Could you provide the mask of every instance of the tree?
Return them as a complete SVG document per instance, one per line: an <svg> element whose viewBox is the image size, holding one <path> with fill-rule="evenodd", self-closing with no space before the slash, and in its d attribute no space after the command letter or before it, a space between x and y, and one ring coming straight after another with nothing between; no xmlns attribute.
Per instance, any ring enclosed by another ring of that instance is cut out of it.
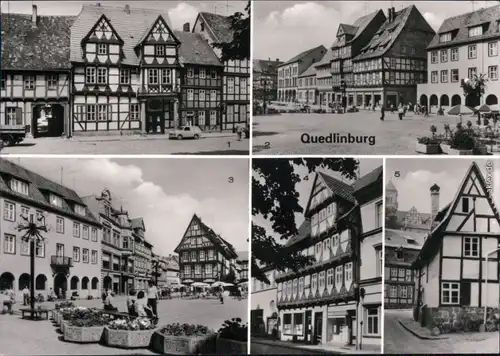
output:
<svg viewBox="0 0 500 356"><path fill-rule="evenodd" d="M221 61L224 62L230 60L239 60L250 59L250 46L251 22L250 15L251 3L249 0L245 9L246 15L240 12L237 12L227 18L231 23L230 29L233 31L233 38L231 42L214 43L213 47L221 50Z"/></svg>
<svg viewBox="0 0 500 356"><path fill-rule="evenodd" d="M222 278L222 282L233 283L233 285L236 281L236 275L233 269L231 268L228 274L227 274Z"/></svg>
<svg viewBox="0 0 500 356"><path fill-rule="evenodd" d="M293 169L298 166L305 166L310 174L320 168L324 168L335 171L340 172L343 177L350 179L356 178L356 172L360 163L354 159L296 158L298 159L254 159L252 163L254 174L252 178L252 216L262 215L265 220L271 221L273 231L280 236L280 240L287 240L298 233L294 213L303 213L303 209L299 204L299 196L295 186L303 179ZM265 228L252 222L252 277L265 282L269 282L264 273L260 270L259 265L272 265L279 271L283 271L287 268L296 271L313 263L314 259L309 256L303 256L296 252L291 251L282 244L278 243L272 236L268 236Z"/></svg>

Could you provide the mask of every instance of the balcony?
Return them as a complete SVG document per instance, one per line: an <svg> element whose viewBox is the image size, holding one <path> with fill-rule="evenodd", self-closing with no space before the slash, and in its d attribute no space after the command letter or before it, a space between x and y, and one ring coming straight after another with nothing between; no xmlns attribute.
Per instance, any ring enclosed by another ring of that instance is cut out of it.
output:
<svg viewBox="0 0 500 356"><path fill-rule="evenodd" d="M51 266L54 267L73 267L73 261L71 257L63 256L57 256L53 255L52 257L51 255Z"/></svg>

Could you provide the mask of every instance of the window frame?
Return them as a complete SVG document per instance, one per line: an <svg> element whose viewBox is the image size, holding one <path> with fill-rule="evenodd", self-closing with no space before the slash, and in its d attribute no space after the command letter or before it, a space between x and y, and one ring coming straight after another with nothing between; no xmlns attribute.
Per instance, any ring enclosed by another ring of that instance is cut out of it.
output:
<svg viewBox="0 0 500 356"><path fill-rule="evenodd" d="M479 247L480 242L479 237L473 236L464 236L463 243L463 256L466 257L471 257L473 258L480 257L479 251L480 249L480 245Z"/></svg>
<svg viewBox="0 0 500 356"><path fill-rule="evenodd" d="M441 284L441 293L440 300L441 304L446 305L459 305L460 303L460 282L450 282L442 281ZM453 296L453 292L457 292L456 302L454 302ZM445 302L445 293L446 293L449 300Z"/></svg>

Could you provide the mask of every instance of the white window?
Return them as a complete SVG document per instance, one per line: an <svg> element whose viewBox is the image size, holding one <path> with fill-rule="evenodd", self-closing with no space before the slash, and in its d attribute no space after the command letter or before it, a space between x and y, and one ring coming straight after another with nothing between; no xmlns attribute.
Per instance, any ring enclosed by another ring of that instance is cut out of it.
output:
<svg viewBox="0 0 500 356"><path fill-rule="evenodd" d="M59 233L64 233L64 219L61 217L57 217L56 220L56 232Z"/></svg>
<svg viewBox="0 0 500 356"><path fill-rule="evenodd" d="M211 90L210 93L210 101L216 101L217 99L217 91L215 90Z"/></svg>
<svg viewBox="0 0 500 356"><path fill-rule="evenodd" d="M84 206L77 204L75 204L74 209L75 209L75 213L79 215L84 216L86 215L86 210Z"/></svg>
<svg viewBox="0 0 500 356"><path fill-rule="evenodd" d="M337 290L338 288L339 290L343 283L343 267L341 266L337 266L335 270L335 283Z"/></svg>
<svg viewBox="0 0 500 356"><path fill-rule="evenodd" d="M401 284L400 288L400 292L399 294L400 298L406 299L407 297L407 286L402 286Z"/></svg>
<svg viewBox="0 0 500 356"><path fill-rule="evenodd" d="M4 206L4 220L11 221L15 221L15 204L5 201Z"/></svg>
<svg viewBox="0 0 500 356"><path fill-rule="evenodd" d="M86 113L87 121L96 121L96 106L94 105L87 105L87 111Z"/></svg>
<svg viewBox="0 0 500 356"><path fill-rule="evenodd" d="M139 104L130 104L130 120L139 120L140 118L140 108Z"/></svg>
<svg viewBox="0 0 500 356"><path fill-rule="evenodd" d="M432 53L431 51L431 63L437 63L438 53L437 51L433 51Z"/></svg>
<svg viewBox="0 0 500 356"><path fill-rule="evenodd" d="M197 264L195 266L195 274L201 274L201 265Z"/></svg>
<svg viewBox="0 0 500 356"><path fill-rule="evenodd" d="M488 56L490 57L497 56L498 54L498 43L496 42L492 42L488 43Z"/></svg>
<svg viewBox="0 0 500 356"><path fill-rule="evenodd" d="M448 51L446 48L445 50L441 50L441 60L442 64L443 62L447 62L448 60Z"/></svg>
<svg viewBox="0 0 500 356"><path fill-rule="evenodd" d="M234 94L234 78L232 77L228 77L227 80L227 93L230 94Z"/></svg>
<svg viewBox="0 0 500 356"><path fill-rule="evenodd" d="M158 73L158 69L149 69L148 72L148 84L151 85L157 85L159 82Z"/></svg>
<svg viewBox="0 0 500 356"><path fill-rule="evenodd" d="M83 239L84 239L88 240L89 238L89 227L85 225L84 224L82 229L83 233Z"/></svg>
<svg viewBox="0 0 500 356"><path fill-rule="evenodd" d="M391 285L390 288L390 298L397 298L398 288L397 286L393 285Z"/></svg>
<svg viewBox="0 0 500 356"><path fill-rule="evenodd" d="M448 81L448 70L441 70L441 83L447 83Z"/></svg>
<svg viewBox="0 0 500 356"><path fill-rule="evenodd" d="M190 67L187 71L187 77L189 78L193 78L194 76L194 70L191 68Z"/></svg>
<svg viewBox="0 0 500 356"><path fill-rule="evenodd" d="M459 55L458 48L452 48L451 51L451 61L458 61L459 57Z"/></svg>
<svg viewBox="0 0 500 356"><path fill-rule="evenodd" d="M80 236L80 224L74 222L73 225L73 236L79 238Z"/></svg>
<svg viewBox="0 0 500 356"><path fill-rule="evenodd" d="M458 82L459 80L459 70L457 69L452 69L451 72L451 82Z"/></svg>
<svg viewBox="0 0 500 356"><path fill-rule="evenodd" d="M467 257L478 257L479 255L479 238L477 237L464 237L464 256Z"/></svg>
<svg viewBox="0 0 500 356"><path fill-rule="evenodd" d="M171 69L162 69L162 84L172 84L172 73Z"/></svg>
<svg viewBox="0 0 500 356"><path fill-rule="evenodd" d="M107 46L106 44L97 44L97 54L102 55L106 55L108 53Z"/></svg>
<svg viewBox="0 0 500 356"><path fill-rule="evenodd" d="M85 263L89 263L89 250L85 248L83 249L82 250L82 261Z"/></svg>
<svg viewBox="0 0 500 356"><path fill-rule="evenodd" d="M198 114L198 125L201 126L205 126L205 111L199 111Z"/></svg>
<svg viewBox="0 0 500 356"><path fill-rule="evenodd" d="M210 124L211 126L215 126L217 123L217 112L212 110L211 112L210 110Z"/></svg>
<svg viewBox="0 0 500 356"><path fill-rule="evenodd" d="M50 194L49 196L50 204L58 207L62 207L63 203L63 201L61 197L54 194Z"/></svg>
<svg viewBox="0 0 500 356"><path fill-rule="evenodd" d="M28 187L29 187L27 183L13 178L10 181L10 188L14 191L21 194L25 195L29 195L29 191Z"/></svg>
<svg viewBox="0 0 500 356"><path fill-rule="evenodd" d="M432 71L431 74L431 83L437 83L438 81L438 72L436 71Z"/></svg>
<svg viewBox="0 0 500 356"><path fill-rule="evenodd" d="M468 58L471 59L475 59L477 56L477 46L475 45L469 45L468 48Z"/></svg>
<svg viewBox="0 0 500 356"><path fill-rule="evenodd" d="M80 248L78 247L73 247L73 261L75 262L79 262L80 260Z"/></svg>
<svg viewBox="0 0 500 356"><path fill-rule="evenodd" d="M199 100L201 101L205 101L205 90L201 89L199 91Z"/></svg>
<svg viewBox="0 0 500 356"><path fill-rule="evenodd" d="M247 94L247 79L245 78L240 78L240 94Z"/></svg>
<svg viewBox="0 0 500 356"><path fill-rule="evenodd" d="M47 76L48 89L50 90L57 89L58 83L58 76L56 75L51 75Z"/></svg>
<svg viewBox="0 0 500 356"><path fill-rule="evenodd" d="M92 67L87 67L86 70L86 83L93 84L97 83L96 82L96 68Z"/></svg>
<svg viewBox="0 0 500 356"><path fill-rule="evenodd" d="M333 271L335 270L331 269L328 269L327 272L327 287L329 287L333 286Z"/></svg>
<svg viewBox="0 0 500 356"><path fill-rule="evenodd" d="M7 254L16 254L16 236L8 234L5 234L4 237L4 253Z"/></svg>
<svg viewBox="0 0 500 356"><path fill-rule="evenodd" d="M321 243L317 243L316 246L316 254L320 254L322 249L322 243L320 242Z"/></svg>
<svg viewBox="0 0 500 356"><path fill-rule="evenodd" d="M211 79L216 79L217 77L217 72L214 70L212 70L211 73Z"/></svg>
<svg viewBox="0 0 500 356"><path fill-rule="evenodd" d="M496 66L489 66L488 69L488 75L489 79L494 80L498 80L498 66L494 65Z"/></svg>
<svg viewBox="0 0 500 356"><path fill-rule="evenodd" d="M162 45L156 45L155 48L155 54L156 56L160 56L161 57L165 55L165 47Z"/></svg>
<svg viewBox="0 0 500 356"><path fill-rule="evenodd" d="M188 89L187 92L187 100L194 100L194 90L192 89Z"/></svg>
<svg viewBox="0 0 500 356"><path fill-rule="evenodd" d="M131 74L130 69L121 69L120 72L120 84L124 84L125 85L130 84Z"/></svg>
<svg viewBox="0 0 500 356"><path fill-rule="evenodd" d="M17 113L16 112L17 108L13 107L7 107L6 120L7 121L6 124L9 125L14 125L17 123L18 119ZM21 119L23 118L19 117L20 120L23 120ZM21 110L20 108L19 110Z"/></svg>
<svg viewBox="0 0 500 356"><path fill-rule="evenodd" d="M346 284L352 283L353 278L353 264L354 263L350 262L345 265L345 280Z"/></svg>
<svg viewBox="0 0 500 356"><path fill-rule="evenodd" d="M199 71L199 78L201 79L205 79L206 76L206 72L204 68L200 68Z"/></svg>
<svg viewBox="0 0 500 356"><path fill-rule="evenodd" d="M325 285L325 271L323 271L319 273L319 286L320 290L324 289Z"/></svg>
<svg viewBox="0 0 500 356"><path fill-rule="evenodd" d="M107 84L108 82L108 72L107 68L98 68L97 71L97 84Z"/></svg>
<svg viewBox="0 0 500 356"><path fill-rule="evenodd" d="M37 242L35 246L35 254L37 257L41 257L44 258L45 256L45 244L44 244L41 242Z"/></svg>
<svg viewBox="0 0 500 356"><path fill-rule="evenodd" d="M379 335L379 308L368 308L367 311L366 333L368 335Z"/></svg>
<svg viewBox="0 0 500 356"><path fill-rule="evenodd" d="M91 263L93 264L97 264L98 258L98 252L96 250L92 250L91 253Z"/></svg>
<svg viewBox="0 0 500 356"><path fill-rule="evenodd" d="M31 90L33 90L35 85L35 77L33 76L25 76L24 79L24 89Z"/></svg>
<svg viewBox="0 0 500 356"><path fill-rule="evenodd" d="M447 42L451 41L451 32L449 32L447 33L441 34L440 37L440 42Z"/></svg>
<svg viewBox="0 0 500 356"><path fill-rule="evenodd" d="M313 274L311 280L311 287L313 290L317 289L317 276L318 278L317 274Z"/></svg>
<svg viewBox="0 0 500 356"><path fill-rule="evenodd" d="M441 303L444 304L459 304L460 285L459 283L443 282L442 283L442 290Z"/></svg>
<svg viewBox="0 0 500 356"><path fill-rule="evenodd" d="M212 264L206 264L205 267L205 274L207 275L211 275L212 273Z"/></svg>
<svg viewBox="0 0 500 356"><path fill-rule="evenodd" d="M107 121L108 119L108 105L106 104L98 104L97 107L97 117L99 121Z"/></svg>
<svg viewBox="0 0 500 356"><path fill-rule="evenodd" d="M477 68L475 67L470 67L472 68L468 68L468 77L469 79L473 79L477 74Z"/></svg>
<svg viewBox="0 0 500 356"><path fill-rule="evenodd" d="M481 26L477 26L469 28L468 35L469 33L469 37L473 37L482 35L483 33L483 27Z"/></svg>

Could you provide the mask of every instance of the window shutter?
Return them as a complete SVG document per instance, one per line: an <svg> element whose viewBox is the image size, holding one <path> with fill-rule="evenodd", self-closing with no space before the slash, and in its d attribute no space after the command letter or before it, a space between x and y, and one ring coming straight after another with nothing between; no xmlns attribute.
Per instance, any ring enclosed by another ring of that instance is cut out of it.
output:
<svg viewBox="0 0 500 356"><path fill-rule="evenodd" d="M23 121L22 116L22 108L17 108L15 109L16 119L16 124L18 125L22 125Z"/></svg>
<svg viewBox="0 0 500 356"><path fill-rule="evenodd" d="M471 300L471 283L469 282L461 282L460 291L460 305L463 306L470 306Z"/></svg>

